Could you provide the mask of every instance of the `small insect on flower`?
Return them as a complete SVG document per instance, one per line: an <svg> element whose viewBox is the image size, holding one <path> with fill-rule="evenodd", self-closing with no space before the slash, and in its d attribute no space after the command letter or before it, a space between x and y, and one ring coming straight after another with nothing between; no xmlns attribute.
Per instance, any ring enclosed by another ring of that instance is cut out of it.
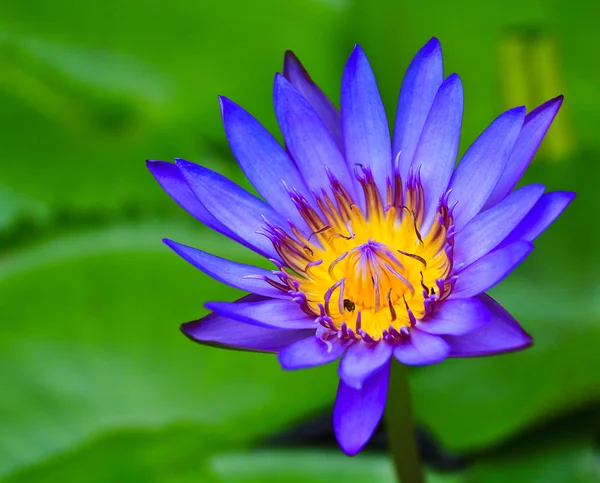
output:
<svg viewBox="0 0 600 483"><path fill-rule="evenodd" d="M356 307L355 303L353 302L349 299L344 299L343 304L344 308L349 312L354 312L354 311Z"/></svg>
<svg viewBox="0 0 600 483"><path fill-rule="evenodd" d="M434 37L418 53L409 66L401 88L392 137L373 73L363 50L356 45L343 71L340 112L335 108L291 52L285 54L284 75L276 74L274 85L275 112L285 140L286 150L249 113L227 98L219 98L226 135L237 161L262 198L255 197L218 173L178 158L175 164L150 160L147 166L170 196L200 221L270 260L273 270L236 263L169 240L164 241L183 258L218 281L251 293L236 302L209 302L210 316L182 325L183 333L201 343L276 353L283 368L297 369L326 364L340 358L338 392L333 416L336 436L346 454L356 454L367 443L384 411L391 358L407 365L435 364L449 357L474 357L517 350L529 346L533 340L502 307L484 292L499 282L532 251L532 242L559 216L575 195L568 192L548 192L538 183L513 190L542 141L563 100L560 95L528 113L520 106L498 116L470 146L455 169L463 110L463 89L458 75L444 76L440 43Z"/></svg>

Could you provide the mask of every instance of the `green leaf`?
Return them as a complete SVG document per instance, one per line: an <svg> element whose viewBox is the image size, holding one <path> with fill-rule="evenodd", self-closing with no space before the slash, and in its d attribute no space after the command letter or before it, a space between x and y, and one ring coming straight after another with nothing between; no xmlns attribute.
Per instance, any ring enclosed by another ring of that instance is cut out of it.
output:
<svg viewBox="0 0 600 483"><path fill-rule="evenodd" d="M193 344L178 331L179 323L199 318L205 312L201 305L211 299L234 300L240 293L216 283L180 259L159 241L163 235L208 251L251 263L257 259L209 230L164 223L145 223L63 236L6 256L0 264L0 310L6 322L0 329L0 386L11 389L0 393L0 476L72 449L96 435L125 428L153 429L180 422L197 423L242 442L278 429L300 415L317 410L333 398L336 385L335 367L289 373L281 369L274 356L221 350Z"/></svg>
<svg viewBox="0 0 600 483"><path fill-rule="evenodd" d="M59 483L70 482L103 483L115 481L122 483L136 482L155 483L189 483L202 481L209 483L218 482L206 466L206 456L225 447L221 436L191 423L185 426L150 429L124 429L97 436L74 449L41 463L19 471L8 477L2 479L2 483Z"/></svg>
<svg viewBox="0 0 600 483"><path fill-rule="evenodd" d="M567 427L552 434L547 431L540 433L526 441L507 446L477 461L469 471L466 483L502 483L510 481L515 481L531 483L592 483L600 480L600 468L597 451L589 434L591 428L577 428Z"/></svg>
<svg viewBox="0 0 600 483"><path fill-rule="evenodd" d="M391 483L396 482L390 460L386 455L365 453L351 459L338 451L327 449L316 450L270 449L254 450L242 449L224 435L194 424L145 430L122 430L98 436L75 449L2 479L2 483L44 483L85 481L90 483L112 481L126 482L189 483L199 481L213 483L298 483L302 482L325 483L349 483L369 481ZM529 483L594 483L600 475L600 470L589 440L581 435L562 440L554 438L543 441L537 439L500 450L489 456L479 458L468 468L459 472L439 473L428 472L428 483L497 483L509 481L521 481Z"/></svg>
<svg viewBox="0 0 600 483"><path fill-rule="evenodd" d="M48 210L46 206L20 194L12 190L5 186L0 184L0 233L6 234L10 232L18 221L25 218L34 218L40 220L48 218Z"/></svg>
<svg viewBox="0 0 600 483"><path fill-rule="evenodd" d="M216 95L224 94L246 107L273 131L276 126L271 99L274 72L281 70L285 49L295 49L328 88L337 87L341 72L341 62L335 62L342 9L326 2L293 0L285 3L272 0L236 4L232 9L215 0L191 3L180 0L165 5L129 0L102 2L76 9L69 1L54 2L51 8L42 2L7 2L0 9L0 64L3 74L0 84L0 124L3 128L3 184L41 203L74 211L106 209L114 212L133 202L147 212L166 200L144 168L144 160L181 157L226 170L222 161L215 161L226 144Z"/></svg>
<svg viewBox="0 0 600 483"><path fill-rule="evenodd" d="M210 459L207 465L223 483L273 483L280 482L349 483L371 481L382 483L391 483L396 481L390 459L384 454L361 454L353 459L329 450L264 450L260 451L217 454ZM464 470L445 473L427 472L427 483L500 483L509 482L546 483L595 483L600 475L600 468L590 440L583 435L562 439L552 438L548 441L534 440L527 444L518 444L512 447L499 450L490 456L480 457Z"/></svg>
<svg viewBox="0 0 600 483"><path fill-rule="evenodd" d="M386 458L378 456L362 455L355 458L349 458L338 451L326 450L306 450L302 451L284 450L263 450L255 452L217 454L209 460L208 466L219 479L219 481L230 483L273 483L285 481L287 483L313 482L318 483L349 483L369 481L376 481L380 483L393 483L395 479L393 469Z"/></svg>

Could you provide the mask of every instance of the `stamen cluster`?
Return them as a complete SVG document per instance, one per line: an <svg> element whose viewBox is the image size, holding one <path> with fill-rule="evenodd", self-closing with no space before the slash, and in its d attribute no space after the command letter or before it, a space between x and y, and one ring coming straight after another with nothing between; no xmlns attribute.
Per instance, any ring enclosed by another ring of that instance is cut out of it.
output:
<svg viewBox="0 0 600 483"><path fill-rule="evenodd" d="M307 237L298 227L292 225L289 233L265 220L265 232L285 264L272 260L278 268L272 272L278 280L267 278L267 282L290 295L308 315L314 316L325 330L324 339L328 331L336 332L342 338L360 338L371 341L399 337L411 326L434 310L437 303L448 296L453 286L452 269L453 229L451 212L445 199L441 199L433 226L423 227L423 189L418 173L411 173L405 188L399 174L395 174L393 182L388 179L385 205L369 168L361 166L355 169L355 179L362 190L363 198L356 201L330 172L330 191L323 190L313 203L294 190L288 191L291 198L311 232ZM419 231L426 228L428 234L424 239Z"/></svg>

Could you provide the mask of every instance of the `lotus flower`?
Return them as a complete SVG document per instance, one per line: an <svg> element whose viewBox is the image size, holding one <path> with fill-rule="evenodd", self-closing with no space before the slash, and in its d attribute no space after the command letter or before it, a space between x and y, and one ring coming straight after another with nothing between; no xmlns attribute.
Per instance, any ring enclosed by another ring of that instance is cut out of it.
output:
<svg viewBox="0 0 600 483"><path fill-rule="evenodd" d="M263 199L256 197L223 176L204 167L178 159L175 164L149 160L148 167L159 183L176 202L207 226L271 260L272 270L238 263L168 240L164 240L177 254L218 281L251 293L236 302L207 302L212 314L181 326L184 333L198 343L276 353L284 369L299 369L330 363L340 358L338 391L333 415L336 437L346 454L356 454L367 443L384 412L392 357L409 366L439 363L447 358L491 355L526 348L533 340L506 310L484 292L498 283L532 251L534 241L568 205L575 195L567 192L547 192L539 183L514 189L541 142L563 101L560 95L528 113L520 106L499 115L468 149L456 167L463 108L463 87L457 74L444 77L440 44L434 37L418 53L409 66L401 88L392 138L374 75L363 50L356 45L343 71L339 113L290 51L285 56L284 74L275 75L273 104L286 146L281 146L248 112L227 98L219 98L225 131L235 159Z"/></svg>

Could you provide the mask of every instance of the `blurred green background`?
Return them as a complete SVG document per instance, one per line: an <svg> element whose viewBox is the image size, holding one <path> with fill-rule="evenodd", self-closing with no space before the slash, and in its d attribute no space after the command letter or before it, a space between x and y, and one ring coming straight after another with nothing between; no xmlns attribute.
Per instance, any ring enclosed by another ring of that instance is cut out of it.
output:
<svg viewBox="0 0 600 483"><path fill-rule="evenodd" d="M540 240L528 261L493 293L535 337L537 343L529 351L491 358L452 361L413 371L414 405L418 419L446 449L473 456L471 465L457 472L431 472L431 482L455 483L538 482L600 482L600 301L598 235L600 120L599 6L591 1L541 0L392 2L339 0L172 1L110 0L98 2L4 0L0 5L0 155L0 482L331 482L393 481L393 473L384 454L368 452L350 460L337 449L256 448L255 443L331 406L337 382L335 365L285 374L273 356L217 350L193 344L179 333L178 324L204 315L203 302L239 296L186 264L161 243L163 236L247 263L260 263L256 256L202 227L168 198L145 169L144 160L182 157L214 168L244 184L225 142L216 95L223 94L247 108L273 132L277 128L270 98L274 72L281 70L284 50L292 49L337 104L342 68L355 42L361 44L371 59L391 120L402 76L413 54L433 35L441 38L447 74L458 71L465 85L464 150L501 110L521 103L530 108L563 92L566 103L525 180L579 192L576 201Z"/></svg>

